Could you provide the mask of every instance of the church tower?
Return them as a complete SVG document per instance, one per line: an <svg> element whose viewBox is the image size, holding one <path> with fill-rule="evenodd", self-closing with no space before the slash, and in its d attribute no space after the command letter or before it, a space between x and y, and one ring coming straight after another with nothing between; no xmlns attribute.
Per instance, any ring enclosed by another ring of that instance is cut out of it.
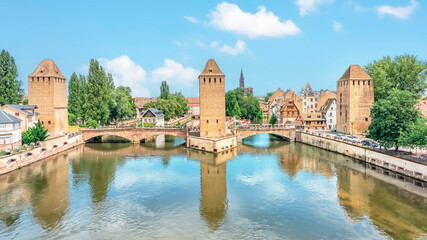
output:
<svg viewBox="0 0 427 240"><path fill-rule="evenodd" d="M37 105L38 109L37 110L40 114L38 118L48 130L50 132L59 133L61 132L66 133L68 130L68 110L67 87L66 80L56 65L53 60L43 60L33 73L28 76L28 104L33 105Z"/></svg>
<svg viewBox="0 0 427 240"><path fill-rule="evenodd" d="M244 89L245 88L244 79L243 73L241 68L240 82L240 83L239 87Z"/></svg>
<svg viewBox="0 0 427 240"><path fill-rule="evenodd" d="M225 94L225 76L213 59L209 59L203 71L199 77L199 87L200 109L200 137L207 138L221 138L226 136Z"/></svg>
<svg viewBox="0 0 427 240"><path fill-rule="evenodd" d="M371 122L370 111L374 101L374 86L372 78L358 65L351 65L337 82L337 131L349 134L360 134L367 130Z"/></svg>

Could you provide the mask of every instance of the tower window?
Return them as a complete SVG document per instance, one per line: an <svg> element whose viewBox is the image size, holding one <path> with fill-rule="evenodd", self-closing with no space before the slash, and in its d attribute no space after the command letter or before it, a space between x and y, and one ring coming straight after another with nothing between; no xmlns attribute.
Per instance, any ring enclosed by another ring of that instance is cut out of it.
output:
<svg viewBox="0 0 427 240"><path fill-rule="evenodd" d="M368 122L368 118L365 118L365 121Z"/></svg>
<svg viewBox="0 0 427 240"><path fill-rule="evenodd" d="M363 85L365 85L365 80L363 80Z"/></svg>
<svg viewBox="0 0 427 240"><path fill-rule="evenodd" d="M209 78L209 83L211 83L211 78Z"/></svg>
<svg viewBox="0 0 427 240"><path fill-rule="evenodd" d="M220 84L222 82L222 78L220 78L219 80Z"/></svg>
<svg viewBox="0 0 427 240"><path fill-rule="evenodd" d="M360 79L358 82L358 85L360 85Z"/></svg>
<svg viewBox="0 0 427 240"><path fill-rule="evenodd" d="M48 121L48 124L51 124L51 121Z"/></svg>
<svg viewBox="0 0 427 240"><path fill-rule="evenodd" d="M370 80L368 80L368 85L370 85Z"/></svg>
<svg viewBox="0 0 427 240"><path fill-rule="evenodd" d="M209 120L206 120L206 123L209 123Z"/></svg>
<svg viewBox="0 0 427 240"><path fill-rule="evenodd" d="M219 123L219 120L217 118L216 123Z"/></svg>
<svg viewBox="0 0 427 240"><path fill-rule="evenodd" d="M355 81L353 79L353 85L355 85Z"/></svg>
<svg viewBox="0 0 427 240"><path fill-rule="evenodd" d="M214 78L214 82L216 83L216 78Z"/></svg>

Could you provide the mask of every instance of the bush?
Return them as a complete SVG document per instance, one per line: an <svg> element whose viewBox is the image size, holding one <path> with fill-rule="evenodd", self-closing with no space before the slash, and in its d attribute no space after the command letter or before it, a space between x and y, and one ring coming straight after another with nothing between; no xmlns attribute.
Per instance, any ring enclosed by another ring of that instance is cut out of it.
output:
<svg viewBox="0 0 427 240"><path fill-rule="evenodd" d="M95 128L99 127L99 125L96 120L93 120L91 119L87 121L86 126L89 127Z"/></svg>
<svg viewBox="0 0 427 240"><path fill-rule="evenodd" d="M48 131L42 124L39 120L35 125L34 127L30 128L26 131L22 133L22 144L30 144L36 142L42 141L46 139L48 137L47 132Z"/></svg>
<svg viewBox="0 0 427 240"><path fill-rule="evenodd" d="M154 127L156 125L153 123L144 123L144 128L150 127Z"/></svg>
<svg viewBox="0 0 427 240"><path fill-rule="evenodd" d="M77 121L77 117L73 114L72 113L68 113L68 124L71 126L75 126Z"/></svg>

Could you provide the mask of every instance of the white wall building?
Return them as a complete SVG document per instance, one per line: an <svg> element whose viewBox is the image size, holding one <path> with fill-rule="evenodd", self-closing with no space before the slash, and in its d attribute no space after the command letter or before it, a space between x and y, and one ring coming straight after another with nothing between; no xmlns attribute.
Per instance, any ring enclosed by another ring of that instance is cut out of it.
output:
<svg viewBox="0 0 427 240"><path fill-rule="evenodd" d="M336 100L335 98L329 98L325 103L320 109L320 110L322 113L326 120L327 130L337 129L336 128L336 111L337 107Z"/></svg>
<svg viewBox="0 0 427 240"><path fill-rule="evenodd" d="M8 149L12 149L16 147L20 147L21 145L21 120L18 118L13 116L2 110L0 110L0 150L2 151Z"/></svg>

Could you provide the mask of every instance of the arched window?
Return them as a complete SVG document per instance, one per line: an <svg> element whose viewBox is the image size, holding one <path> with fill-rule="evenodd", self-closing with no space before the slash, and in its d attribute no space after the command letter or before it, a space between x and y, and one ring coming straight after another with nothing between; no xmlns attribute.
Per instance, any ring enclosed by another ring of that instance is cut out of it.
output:
<svg viewBox="0 0 427 240"><path fill-rule="evenodd" d="M204 77L203 80L204 84L206 81L206 79Z"/></svg>
<svg viewBox="0 0 427 240"><path fill-rule="evenodd" d="M214 83L216 83L216 78L214 78Z"/></svg>
<svg viewBox="0 0 427 240"><path fill-rule="evenodd" d="M220 84L222 82L222 78L220 78L219 80Z"/></svg>

